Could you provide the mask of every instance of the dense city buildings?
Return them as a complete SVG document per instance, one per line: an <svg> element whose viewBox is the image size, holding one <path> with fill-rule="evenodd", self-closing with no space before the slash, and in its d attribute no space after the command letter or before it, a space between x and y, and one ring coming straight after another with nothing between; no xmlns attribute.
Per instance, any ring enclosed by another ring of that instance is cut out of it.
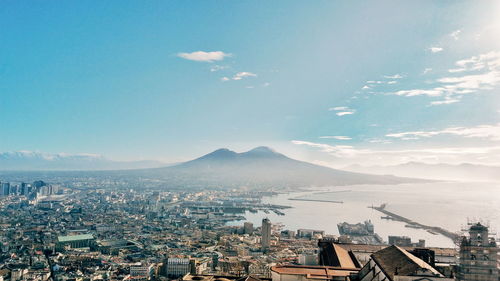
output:
<svg viewBox="0 0 500 281"><path fill-rule="evenodd" d="M391 235L386 243L377 235L370 221L355 224L343 223L339 225L341 235L328 234L324 230L301 228L293 231L264 217L260 228L245 220L245 212L282 213L288 207L263 203L262 198L274 193L257 191L193 190L169 190L133 188L70 188L38 181L29 184L21 182L2 185L9 186L8 195L0 197L0 281L164 280L265 280L281 281L292 280L419 280L454 280L455 276L461 280L497 280L497 245L483 224L472 224L468 236L463 239L459 254L454 248L425 247L424 240L413 244L408 237Z"/></svg>

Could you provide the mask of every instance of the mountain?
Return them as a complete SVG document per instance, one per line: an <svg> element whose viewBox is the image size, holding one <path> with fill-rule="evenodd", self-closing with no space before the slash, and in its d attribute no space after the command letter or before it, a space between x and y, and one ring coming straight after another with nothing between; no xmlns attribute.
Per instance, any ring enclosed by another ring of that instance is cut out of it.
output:
<svg viewBox="0 0 500 281"><path fill-rule="evenodd" d="M106 170L129 169L134 169L149 168L165 166L165 163L154 161L136 161L126 162L114 161L107 159L100 155L92 154L67 154L63 153L55 154L27 151L17 151L15 152L8 152L0 153L0 171L7 171L52 170Z"/></svg>
<svg viewBox="0 0 500 281"><path fill-rule="evenodd" d="M167 181L170 185L189 186L236 187L246 186L251 187L290 187L323 186L360 184L394 184L421 181L419 180L392 176L370 175L333 169L326 167L292 159L267 147L258 147L246 152L239 153L223 148L193 160L169 167L134 171L142 177L158 177Z"/></svg>
<svg viewBox="0 0 500 281"><path fill-rule="evenodd" d="M417 162L409 162L404 164L389 166L370 166L352 165L343 169L350 171L364 173L377 174L384 175L388 174L405 177L422 178L444 180L475 181L500 181L500 166L491 166L466 163L455 165L441 163L439 164L429 164Z"/></svg>

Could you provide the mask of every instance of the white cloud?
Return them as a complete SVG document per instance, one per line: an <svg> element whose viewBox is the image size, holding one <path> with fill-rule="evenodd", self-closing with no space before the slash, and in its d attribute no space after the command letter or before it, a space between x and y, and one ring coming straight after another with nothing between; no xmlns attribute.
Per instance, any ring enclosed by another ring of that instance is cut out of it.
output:
<svg viewBox="0 0 500 281"><path fill-rule="evenodd" d="M437 105L450 104L460 102L460 99L454 99L447 97L443 100L435 101L433 101L429 104L432 105Z"/></svg>
<svg viewBox="0 0 500 281"><path fill-rule="evenodd" d="M327 109L330 111L338 111L350 109L349 108L344 106L340 106L338 107L334 107Z"/></svg>
<svg viewBox="0 0 500 281"><path fill-rule="evenodd" d="M363 90L370 89L370 87L366 85L362 87Z"/></svg>
<svg viewBox="0 0 500 281"><path fill-rule="evenodd" d="M267 87L271 85L271 83L267 82L266 82L262 84L263 87Z"/></svg>
<svg viewBox="0 0 500 281"><path fill-rule="evenodd" d="M426 74L432 71L432 68L425 68L423 72L423 74Z"/></svg>
<svg viewBox="0 0 500 281"><path fill-rule="evenodd" d="M395 84L398 82L396 81L388 81L387 84L392 85L390 84Z"/></svg>
<svg viewBox="0 0 500 281"><path fill-rule="evenodd" d="M349 140L353 139L347 136L321 136L318 138L323 139L329 139L344 140Z"/></svg>
<svg viewBox="0 0 500 281"><path fill-rule="evenodd" d="M422 89L405 90L401 90L396 92L390 93L391 94L402 96L409 96L407 97L423 95L432 96L440 96L443 94L444 88L435 88L433 89L426 90Z"/></svg>
<svg viewBox="0 0 500 281"><path fill-rule="evenodd" d="M362 163L366 165L389 165L405 163L411 161L434 163L452 163L456 164L465 162L498 165L500 162L500 146L482 146L478 147L456 146L440 146L418 147L406 149L384 149L360 148L352 146L338 145L331 145L306 141L296 140L292 140L292 144L303 146L317 150L329 158L323 158L325 162L344 166L356 163ZM384 143L384 140L374 140L374 143L379 142Z"/></svg>
<svg viewBox="0 0 500 281"><path fill-rule="evenodd" d="M211 72L215 72L221 70L226 69L229 67L227 66L215 65L211 67L210 70Z"/></svg>
<svg viewBox="0 0 500 281"><path fill-rule="evenodd" d="M235 74L232 78L234 80L241 80L246 77L256 77L257 75L253 73L249 72L239 72Z"/></svg>
<svg viewBox="0 0 500 281"><path fill-rule="evenodd" d="M223 77L222 76L221 81L225 82L230 80L231 79L227 77Z"/></svg>
<svg viewBox="0 0 500 281"><path fill-rule="evenodd" d="M452 127L441 130L435 131L415 131L395 133L387 134L386 137L397 138L403 139L406 138L418 139L421 138L427 138L440 135L450 135L459 136L467 138L479 138L494 141L500 141L500 123L493 125L481 125L473 127Z"/></svg>
<svg viewBox="0 0 500 281"><path fill-rule="evenodd" d="M450 35L454 40L458 40L459 38L460 32L461 34L461 30L457 30L453 31Z"/></svg>
<svg viewBox="0 0 500 281"><path fill-rule="evenodd" d="M388 75L384 76L384 78L391 79L399 79L403 78L403 76L399 74L394 74L396 75Z"/></svg>
<svg viewBox="0 0 500 281"><path fill-rule="evenodd" d="M428 49L433 53L437 53L443 51L443 48L439 47L432 47Z"/></svg>
<svg viewBox="0 0 500 281"><path fill-rule="evenodd" d="M343 106L337 106L339 107L334 107L327 109L330 111L337 111L336 114L338 116L351 115L355 113L357 111L354 109L350 109L349 107Z"/></svg>
<svg viewBox="0 0 500 281"><path fill-rule="evenodd" d="M347 111L337 112L336 115L338 116L351 115L355 113L355 111L353 110L349 111Z"/></svg>
<svg viewBox="0 0 500 281"><path fill-rule="evenodd" d="M209 62L220 61L227 57L231 56L231 54L225 53L222 51L213 51L209 52L201 51L195 51L197 52L185 53L178 53L177 56L184 59L201 62Z"/></svg>
<svg viewBox="0 0 500 281"><path fill-rule="evenodd" d="M434 80L438 85L429 89L418 89L404 90L388 93L388 94L411 97L425 95L431 97L445 97L445 100L432 102L431 105L439 105L455 103L459 101L464 94L472 94L482 90L488 90L493 89L496 85L500 84L500 52L490 52L455 62L456 67L448 70L451 73L458 73L458 76L447 76Z"/></svg>

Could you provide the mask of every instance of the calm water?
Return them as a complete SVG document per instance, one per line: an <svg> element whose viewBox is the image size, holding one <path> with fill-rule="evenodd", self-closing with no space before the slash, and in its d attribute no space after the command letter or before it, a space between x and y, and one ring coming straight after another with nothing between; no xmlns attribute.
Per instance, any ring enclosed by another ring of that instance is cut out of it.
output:
<svg viewBox="0 0 500 281"><path fill-rule="evenodd" d="M465 228L468 220L480 220L489 224L492 231L500 230L500 183L443 183L413 184L395 185L391 186L381 185L368 185L348 186L325 188L321 191L289 193L266 198L262 201L269 203L292 206L293 208L285 210L286 216L279 216L273 213L267 214L260 212L255 214L248 212L244 216L256 226L260 226L262 218L267 217L273 222L280 222L284 224L286 229L295 230L301 228L309 228L323 230L330 234L338 234L337 223L344 222L355 223L370 219L375 226L375 230L385 241L389 235L403 235L411 237L415 241L425 238L427 246L446 247L454 247L453 241L443 236L430 234L425 230L406 228L404 223L380 219L384 214L366 207L373 205L377 206L383 203L387 203L387 210L424 224L442 227L451 231L459 231ZM291 198L301 198L343 201L343 204L324 202L316 202L287 200ZM230 223L232 225L243 225L242 221Z"/></svg>

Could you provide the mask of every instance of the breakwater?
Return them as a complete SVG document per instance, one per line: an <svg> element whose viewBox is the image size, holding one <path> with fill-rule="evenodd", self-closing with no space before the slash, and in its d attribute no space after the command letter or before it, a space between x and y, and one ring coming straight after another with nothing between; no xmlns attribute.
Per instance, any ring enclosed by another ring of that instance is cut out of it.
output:
<svg viewBox="0 0 500 281"><path fill-rule="evenodd" d="M447 230L441 227L425 225L411 220L407 218L389 211L385 209L387 204L383 204L379 207L373 206L369 206L369 208L376 210L384 214L392 219L392 220L404 222L406 223L408 227L422 229L429 231L430 233L434 232L442 235L454 241L458 241L456 240L460 238L458 234Z"/></svg>

